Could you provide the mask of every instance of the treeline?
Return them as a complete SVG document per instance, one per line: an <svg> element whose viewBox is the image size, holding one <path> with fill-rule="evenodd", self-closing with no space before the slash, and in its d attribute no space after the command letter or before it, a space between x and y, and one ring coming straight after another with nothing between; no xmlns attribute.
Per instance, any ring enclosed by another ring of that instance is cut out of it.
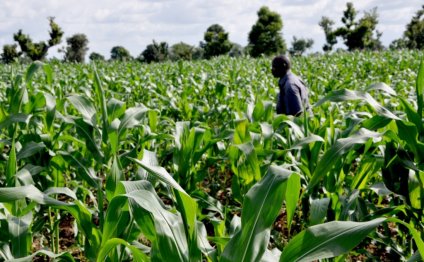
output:
<svg viewBox="0 0 424 262"><path fill-rule="evenodd" d="M314 45L312 39L293 37L289 50L282 35L283 22L281 16L277 13L264 6L257 12L258 18L248 35L248 45L245 47L229 41L229 35L221 25L215 24L209 26L204 34L204 38L197 47L181 42L170 46L165 42L158 42L154 40L136 57L132 57L129 51L124 46L114 46L111 50L109 60L128 61L134 59L144 63L159 62L170 60L188 60L207 59L222 55L236 56L249 55L253 57L266 56L288 52L292 55L301 55ZM335 22L326 16L322 17L319 23L325 34L326 42L322 49L326 52L332 51L341 38L348 51L359 50L381 50L385 48L380 41L382 33L377 30L378 20L377 8L366 11L362 17L357 19L358 13L352 2L348 2L341 18L342 26L334 28ZM0 58L3 63L10 63L15 61L36 60L42 60L46 58L49 48L61 43L64 33L52 16L48 18L50 25L50 39L36 43L27 35L23 34L21 29L12 36L16 44L4 45ZM407 25L402 37L392 42L388 48L395 49L424 49L424 4ZM76 34L66 39L66 46L59 49L64 55L63 60L67 62L84 62L87 54L89 41L85 34ZM90 61L106 60L105 56L93 51L89 56Z"/></svg>

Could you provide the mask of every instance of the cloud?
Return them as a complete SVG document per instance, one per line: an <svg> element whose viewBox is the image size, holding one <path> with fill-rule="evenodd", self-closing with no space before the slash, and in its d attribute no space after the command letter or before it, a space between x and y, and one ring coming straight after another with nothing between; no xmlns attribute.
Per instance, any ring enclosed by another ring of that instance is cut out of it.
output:
<svg viewBox="0 0 424 262"><path fill-rule="evenodd" d="M121 45L127 48L133 55L137 55L154 39L158 41L167 41L170 45L182 41L196 46L203 38L203 34L209 26L215 23L222 25L229 34L230 40L243 45L247 45L247 37L252 25L257 21L257 12L261 6L265 5L282 16L284 26L282 34L289 46L294 36L313 38L315 51L321 50L325 37L318 23L322 16L328 16L340 25L340 19L346 6L346 0L265 0L261 1L245 0L212 0L208 1L188 0L128 0L124 1L112 0L44 0L42 4L37 0L1 0L0 5L0 45L7 43L13 43L13 33L20 29L37 41L48 39L48 22L46 18L50 16L55 16L57 22L65 32L65 38L79 32L86 34L89 40L90 51L96 51L108 56L112 47L116 45ZM422 0L358 0L353 3L359 12L358 17L362 16L363 12L377 6L379 15L379 22L378 29L384 33L382 39L387 46L394 39L401 37L405 27L417 10L421 8ZM56 49L49 55L58 55ZM66 43L64 38L61 47Z"/></svg>

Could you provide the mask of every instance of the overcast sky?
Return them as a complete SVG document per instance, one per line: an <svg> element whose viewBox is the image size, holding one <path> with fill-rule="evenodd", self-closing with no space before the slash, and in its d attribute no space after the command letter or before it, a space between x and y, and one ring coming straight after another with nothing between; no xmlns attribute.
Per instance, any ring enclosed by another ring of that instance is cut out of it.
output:
<svg viewBox="0 0 424 262"><path fill-rule="evenodd" d="M203 34L210 25L217 23L223 26L229 34L230 41L238 43L245 46L250 29L257 19L257 12L261 6L265 5L280 14L283 20L283 36L290 48L293 36L300 38L311 38L315 41L313 51L321 51L325 40L324 34L318 23L322 16L327 16L336 21L336 26L340 26L340 19L348 1L340 0L270 0L257 1L248 0L63 0L0 0L0 46L13 43L13 34L21 28L25 34L30 35L34 41L47 40L49 27L47 17L53 16L66 34L60 46L65 46L66 38L76 33L85 33L89 40L89 52L98 52L109 58L111 47L118 45L123 46L129 50L133 56L138 56L153 39L157 41L166 41L170 45L183 41L196 47L203 38ZM387 46L395 39L401 37L406 25L420 8L424 4L422 0L353 0L354 5L359 13L358 17L362 16L364 11L368 11L374 7L378 7L379 19L378 31L383 32L382 39L383 44ZM61 57L55 46L49 56Z"/></svg>

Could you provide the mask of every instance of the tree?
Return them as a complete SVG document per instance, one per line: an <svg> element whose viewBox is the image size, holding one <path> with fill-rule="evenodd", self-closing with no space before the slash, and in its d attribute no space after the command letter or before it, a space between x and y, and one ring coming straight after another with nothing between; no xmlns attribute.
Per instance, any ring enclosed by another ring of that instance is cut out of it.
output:
<svg viewBox="0 0 424 262"><path fill-rule="evenodd" d="M17 45L15 44L11 45L4 45L3 48L3 52L0 57L1 61L6 64L14 62L18 57L19 59L20 54L17 50Z"/></svg>
<svg viewBox="0 0 424 262"><path fill-rule="evenodd" d="M90 61L104 61L105 59L106 58L102 55L96 52L92 52L89 56Z"/></svg>
<svg viewBox="0 0 424 262"><path fill-rule="evenodd" d="M306 39L302 38L298 39L294 36L293 38L291 50L290 48L289 53L294 56L300 56L308 49L312 47L314 42L313 39Z"/></svg>
<svg viewBox="0 0 424 262"><path fill-rule="evenodd" d="M201 43L201 46L204 50L204 57L208 59L212 57L221 55L226 54L232 49L232 45L228 38L228 34L221 25L217 24L213 24L207 28L207 30L204 35L204 42Z"/></svg>
<svg viewBox="0 0 424 262"><path fill-rule="evenodd" d="M156 62L161 62L166 60L169 56L168 44L165 42L158 43L154 40L153 39L153 43L148 45L147 46L140 56L141 60L147 62L147 63Z"/></svg>
<svg viewBox="0 0 424 262"><path fill-rule="evenodd" d="M231 57L239 57L243 55L244 53L244 49L241 45L236 43L232 43L232 47L228 54Z"/></svg>
<svg viewBox="0 0 424 262"><path fill-rule="evenodd" d="M171 46L170 51L170 56L172 60L192 60L194 51L195 48L192 46L182 42L181 42Z"/></svg>
<svg viewBox="0 0 424 262"><path fill-rule="evenodd" d="M282 19L278 13L270 11L269 8L264 6L259 9L258 14L258 18L257 22L253 25L251 30L248 36L248 48L251 56L257 57L263 54L266 55L271 55L279 53L284 53L287 48L281 32L283 25Z"/></svg>
<svg viewBox="0 0 424 262"><path fill-rule="evenodd" d="M132 58L128 50L121 46L116 46L111 49L111 60L126 61L128 61L132 59Z"/></svg>
<svg viewBox="0 0 424 262"><path fill-rule="evenodd" d="M85 56L89 48L88 47L88 42L89 42L85 34L76 34L71 37L67 38L67 41L66 39L68 45L65 50L65 55L64 60L70 62L75 62L80 63L84 62L85 58Z"/></svg>
<svg viewBox="0 0 424 262"><path fill-rule="evenodd" d="M407 24L406 29L403 35L403 38L394 41L391 45L391 47L396 48L422 49L424 49L424 4L421 9L416 14L411 20L411 22Z"/></svg>
<svg viewBox="0 0 424 262"><path fill-rule="evenodd" d="M29 36L22 33L22 30L20 30L14 35L14 39L19 45L22 52L29 57L33 61L37 60L41 60L45 58L47 54L49 48L60 43L63 35L63 31L61 29L58 24L56 24L53 17L48 17L49 22L51 31L49 32L50 38L47 43L43 41L37 43L33 43L31 38Z"/></svg>
<svg viewBox="0 0 424 262"><path fill-rule="evenodd" d="M376 8L364 13L364 15L358 22L356 19L357 12L352 3L348 2L341 21L345 25L334 30L332 29L333 21L326 17L322 18L319 24L323 29L326 36L327 43L324 46L324 51L330 51L337 42L337 37L341 37L343 40L349 51L356 50L378 50L384 48L380 40L382 34L376 28L378 21L378 14Z"/></svg>
<svg viewBox="0 0 424 262"><path fill-rule="evenodd" d="M319 23L319 27L320 25L323 29L326 37L326 43L323 47L323 50L327 52L332 50L334 45L337 43L337 39L333 29L332 26L334 25L334 21L333 21L329 18L324 16Z"/></svg>

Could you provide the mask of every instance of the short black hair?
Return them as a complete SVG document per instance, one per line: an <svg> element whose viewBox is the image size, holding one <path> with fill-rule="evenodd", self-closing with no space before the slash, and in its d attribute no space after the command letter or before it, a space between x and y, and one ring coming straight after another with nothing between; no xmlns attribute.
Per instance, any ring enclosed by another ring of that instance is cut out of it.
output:
<svg viewBox="0 0 424 262"><path fill-rule="evenodd" d="M281 55L277 56L273 59L272 64L278 68L282 68L286 70L289 70L291 67L291 63L288 57L284 55Z"/></svg>

